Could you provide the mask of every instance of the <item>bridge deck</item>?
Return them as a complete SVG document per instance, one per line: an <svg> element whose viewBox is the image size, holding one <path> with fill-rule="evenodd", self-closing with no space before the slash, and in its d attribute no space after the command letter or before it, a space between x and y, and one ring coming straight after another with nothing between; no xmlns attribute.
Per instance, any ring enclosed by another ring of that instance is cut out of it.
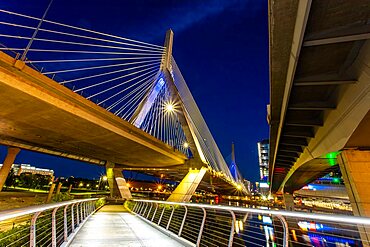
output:
<svg viewBox="0 0 370 247"><path fill-rule="evenodd" d="M106 205L95 214L91 216L82 228L77 234L70 246L74 247L87 246L108 246L112 247L121 246L164 246L168 247L177 246L184 246L164 234L125 210L123 206L117 205Z"/></svg>

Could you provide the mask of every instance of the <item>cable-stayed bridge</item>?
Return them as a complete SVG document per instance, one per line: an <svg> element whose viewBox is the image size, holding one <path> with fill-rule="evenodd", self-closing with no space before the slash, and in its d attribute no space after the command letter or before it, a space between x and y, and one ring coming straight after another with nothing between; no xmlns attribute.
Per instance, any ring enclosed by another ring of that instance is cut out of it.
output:
<svg viewBox="0 0 370 247"><path fill-rule="evenodd" d="M171 200L187 201L199 185L222 191L229 190L246 191L242 183L240 174L232 174L208 128L172 55L173 31L167 31L164 46L152 44L57 22L45 19L45 15L41 18L34 17L0 9L0 44L0 94L1 100L0 143L12 147L27 149L80 160L106 166L111 185L124 196L127 190L121 170L135 170L158 176L164 173L168 179L183 180L173 194L180 194ZM233 164L234 172L239 170Z"/></svg>

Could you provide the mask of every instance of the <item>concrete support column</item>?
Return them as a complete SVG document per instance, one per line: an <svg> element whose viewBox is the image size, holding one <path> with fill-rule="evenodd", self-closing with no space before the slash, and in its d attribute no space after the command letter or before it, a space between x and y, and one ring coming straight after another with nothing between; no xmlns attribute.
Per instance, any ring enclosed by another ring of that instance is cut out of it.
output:
<svg viewBox="0 0 370 247"><path fill-rule="evenodd" d="M131 199L132 197L131 193L128 186L127 187L127 183L123 176L122 171L121 169L115 169L113 170L115 178L115 182L118 188L118 191L120 195L123 199Z"/></svg>
<svg viewBox="0 0 370 247"><path fill-rule="evenodd" d="M57 196L59 194L61 190L62 184L60 181L57 186L56 193Z"/></svg>
<svg viewBox="0 0 370 247"><path fill-rule="evenodd" d="M52 183L50 187L48 195L45 202L48 203L50 203L52 199L53 194L56 184L54 183Z"/></svg>
<svg viewBox="0 0 370 247"><path fill-rule="evenodd" d="M123 176L122 171L121 169L115 168L115 164L111 162L107 162L106 166L106 170L107 178L110 190L110 196L113 197L119 197L125 199L130 199L132 198L131 193Z"/></svg>
<svg viewBox="0 0 370 247"><path fill-rule="evenodd" d="M350 150L344 150L337 156L342 175L348 195L350 200L354 215L359 216L370 217L370 151ZM363 246L369 246L370 240L370 228L361 226L358 226L361 233L361 237L363 241Z"/></svg>
<svg viewBox="0 0 370 247"><path fill-rule="evenodd" d="M293 211L294 209L294 199L293 194L284 193L283 195L284 203L284 204L286 208L286 210Z"/></svg>
<svg viewBox="0 0 370 247"><path fill-rule="evenodd" d="M197 188L204 176L207 170L207 168L203 167L199 170L195 169L191 169L188 173L172 193L168 199L167 200L167 201L174 202L188 202L190 201L192 196L195 192Z"/></svg>
<svg viewBox="0 0 370 247"><path fill-rule="evenodd" d="M8 175L14 162L17 155L20 151L20 149L18 148L12 147L8 147L7 155L0 170L0 190L1 192L4 185Z"/></svg>

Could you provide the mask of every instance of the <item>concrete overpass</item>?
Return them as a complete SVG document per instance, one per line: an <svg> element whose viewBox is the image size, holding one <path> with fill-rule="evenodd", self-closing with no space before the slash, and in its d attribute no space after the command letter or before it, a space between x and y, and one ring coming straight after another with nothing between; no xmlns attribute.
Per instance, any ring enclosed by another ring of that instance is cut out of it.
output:
<svg viewBox="0 0 370 247"><path fill-rule="evenodd" d="M21 63L16 63L15 59L0 52L0 95L1 99L0 110L1 114L0 125L0 144L14 146L35 151L42 152L102 165L108 160L117 164L133 167L169 167L183 165L187 159L185 155L176 150L138 128L125 121L65 87L27 66Z"/></svg>
<svg viewBox="0 0 370 247"><path fill-rule="evenodd" d="M370 147L370 68L370 16L369 1L322 1L293 0L289 1L269 1L270 52L270 83L271 99L268 118L270 125L270 158L271 192L291 192L324 175L341 164L343 176L347 173L342 169L348 166L348 155L366 161L367 151Z"/></svg>

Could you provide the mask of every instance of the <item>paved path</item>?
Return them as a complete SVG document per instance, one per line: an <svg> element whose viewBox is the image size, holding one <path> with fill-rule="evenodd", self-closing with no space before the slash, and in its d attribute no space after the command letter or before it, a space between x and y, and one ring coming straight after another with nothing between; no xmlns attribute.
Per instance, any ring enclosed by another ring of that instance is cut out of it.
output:
<svg viewBox="0 0 370 247"><path fill-rule="evenodd" d="M135 216L126 211L123 206L117 205L106 205L95 214L90 217L83 227L77 234L70 246L75 247L86 246L93 247L97 246L112 247L125 246L130 247L143 246L154 246L167 247L184 246L164 234Z"/></svg>

